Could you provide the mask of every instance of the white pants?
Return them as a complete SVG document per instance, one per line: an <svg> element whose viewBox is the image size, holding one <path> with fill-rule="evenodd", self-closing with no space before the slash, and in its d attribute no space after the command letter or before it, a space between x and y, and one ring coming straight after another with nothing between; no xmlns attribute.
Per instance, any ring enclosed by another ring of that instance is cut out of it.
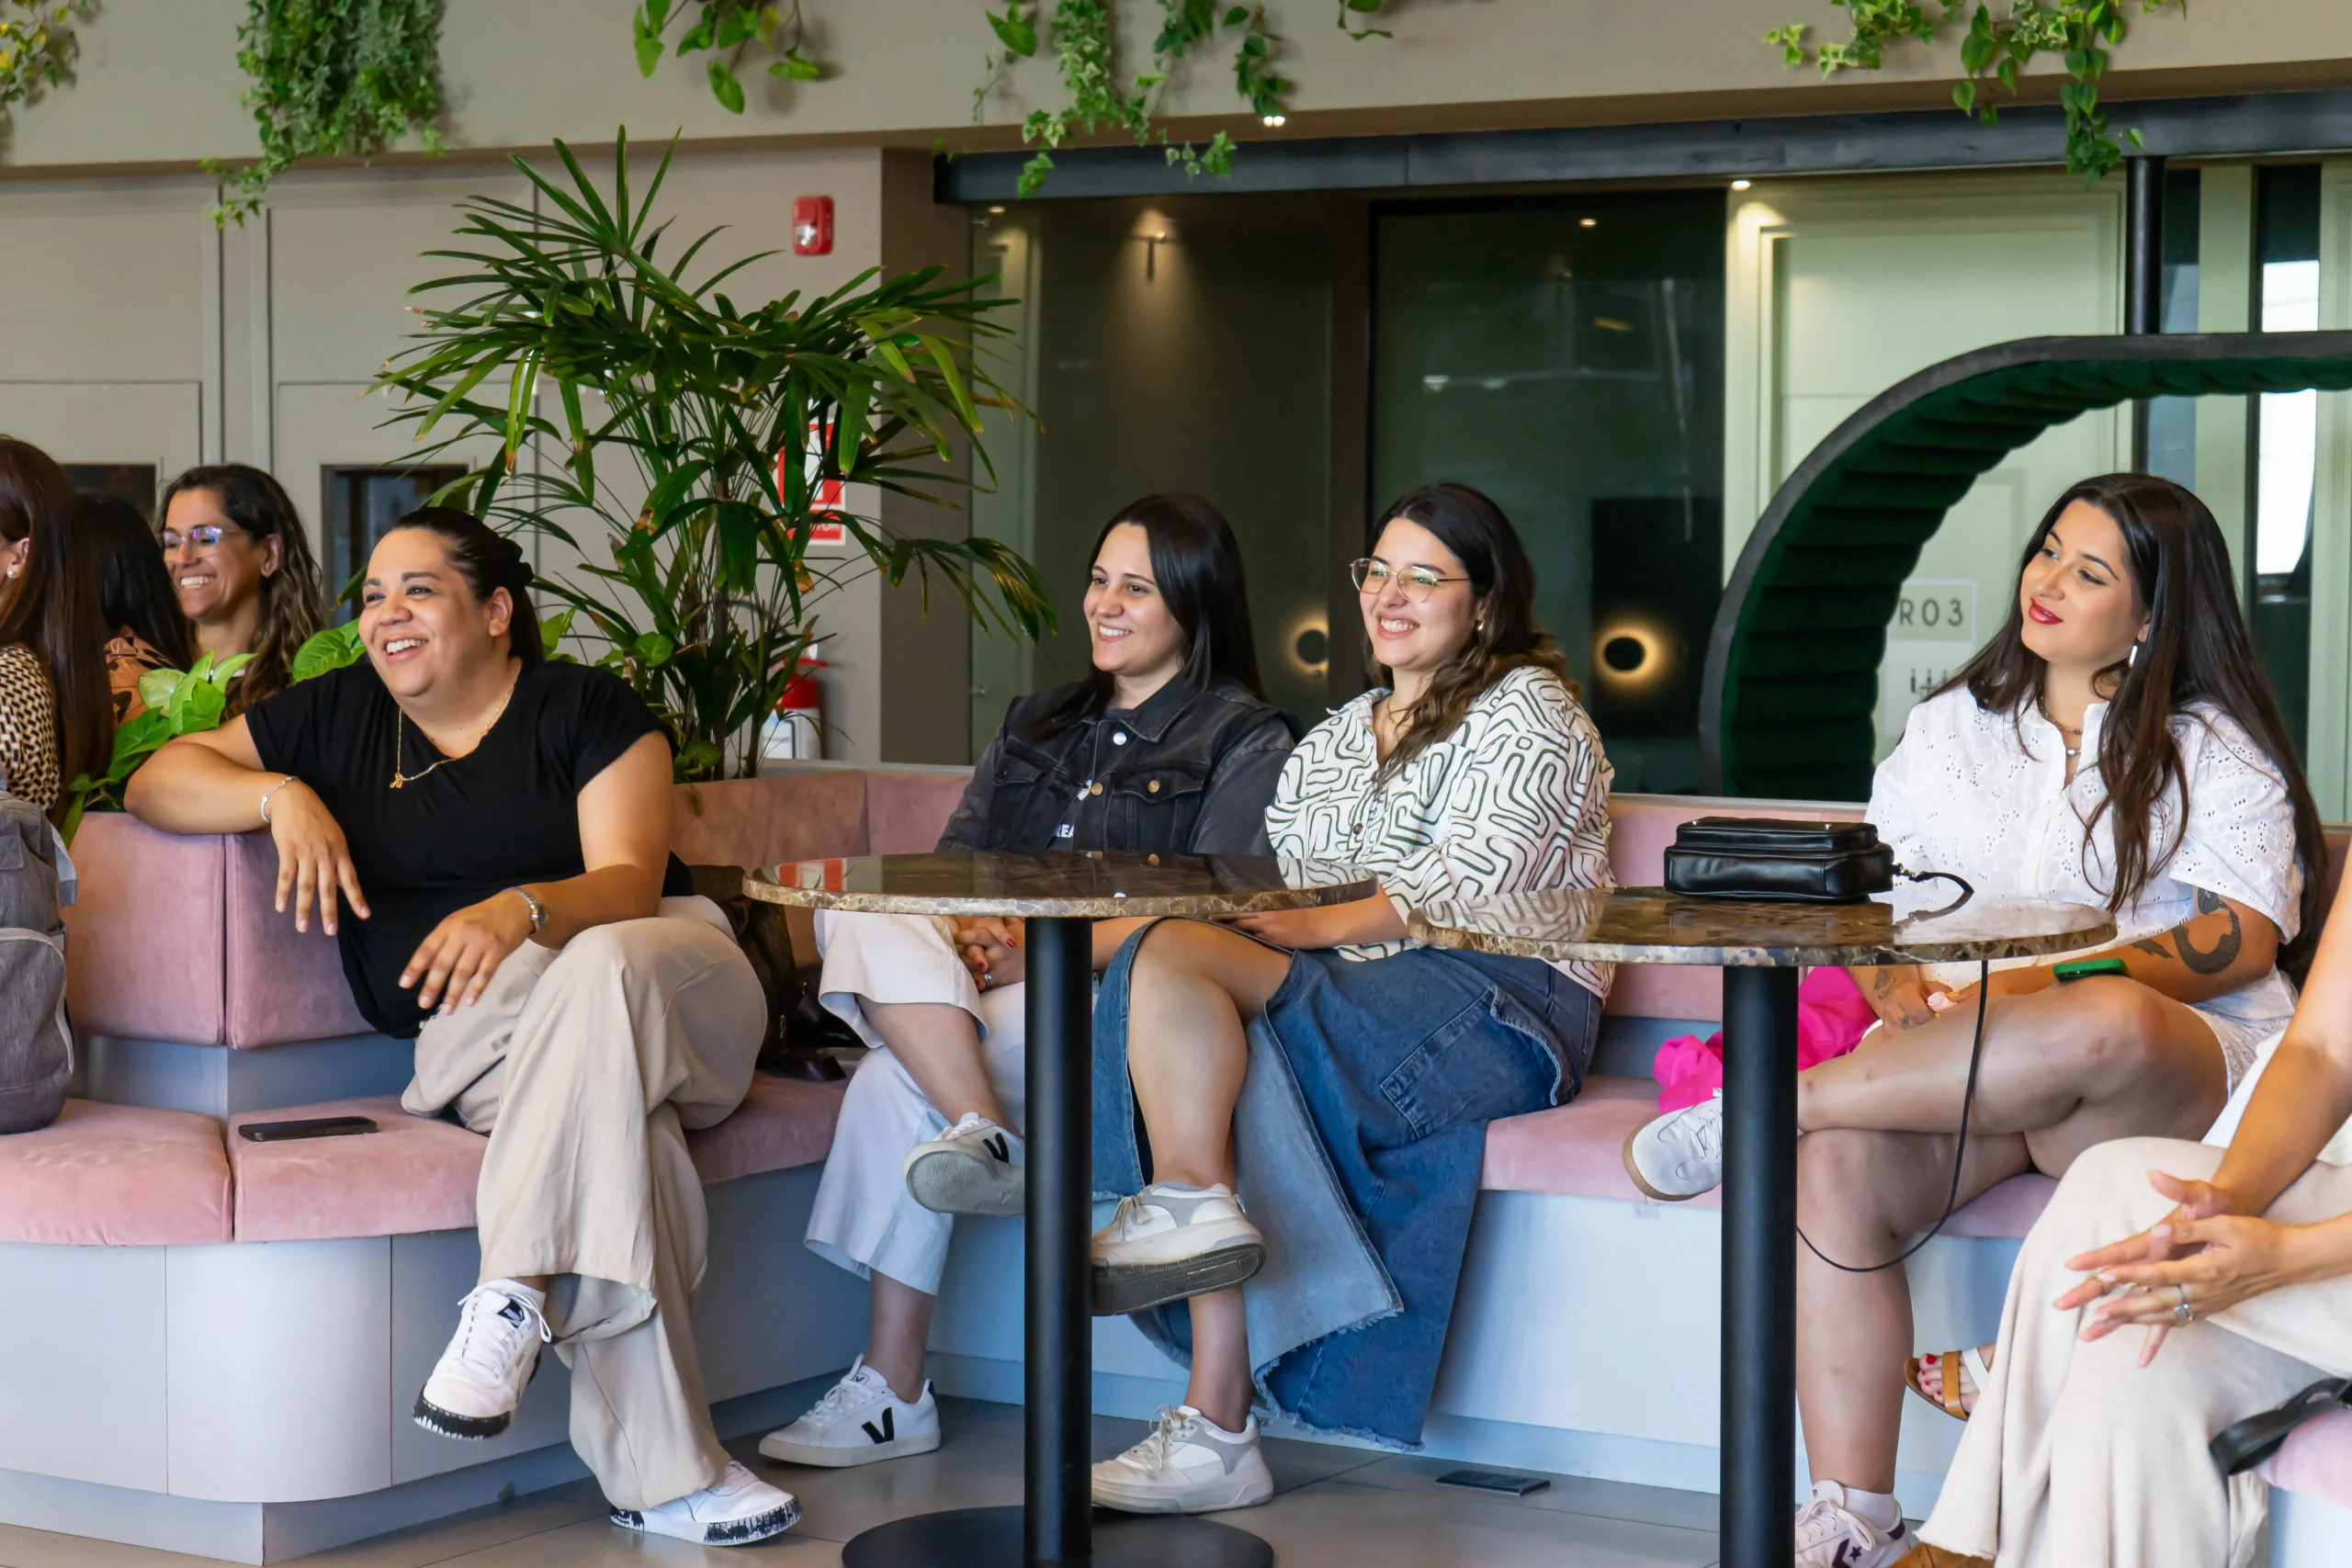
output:
<svg viewBox="0 0 2352 1568"><path fill-rule="evenodd" d="M2250 1472L2225 1483L2205 1446L2226 1425L2279 1404L2318 1378L2352 1374L2352 1275L2273 1291L2171 1334L2150 1367L2136 1367L2145 1336L2135 1326L2087 1344L2076 1337L2084 1314L2054 1312L2049 1304L2081 1278L2064 1268L2067 1258L2126 1238L2163 1218L2173 1206L2147 1180L2151 1168L2186 1179L2210 1179L2224 1151L2176 1140L2128 1139L2094 1147L2076 1161L2026 1240L2010 1283L1993 1369L1921 1538L1950 1551L1989 1559L2011 1568L2249 1568L2267 1508L2265 1483ZM2270 1207L2269 1218L2301 1224L2352 1212L2352 1168L2316 1163Z"/></svg>
<svg viewBox="0 0 2352 1568"><path fill-rule="evenodd" d="M953 1217L923 1208L908 1193L903 1161L914 1145L938 1136L948 1126L865 1017L862 1003L926 1003L959 1007L976 1021L986 1074L1018 1133L1024 1117L1025 985L1014 984L980 991L952 946L947 926L929 917L819 911L815 927L823 966L819 994L824 1006L849 1023L871 1049L851 1078L806 1235L807 1246L829 1261L865 1277L876 1272L926 1293L937 1293L952 1232Z"/></svg>

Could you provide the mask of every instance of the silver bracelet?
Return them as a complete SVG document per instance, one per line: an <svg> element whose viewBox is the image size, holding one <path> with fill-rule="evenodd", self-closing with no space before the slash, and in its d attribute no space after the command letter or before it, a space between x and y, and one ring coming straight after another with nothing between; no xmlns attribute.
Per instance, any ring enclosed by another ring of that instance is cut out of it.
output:
<svg viewBox="0 0 2352 1568"><path fill-rule="evenodd" d="M542 900L526 886L516 886L506 890L519 896L525 902L530 913L532 935L537 936L542 931L548 916L548 910Z"/></svg>
<svg viewBox="0 0 2352 1568"><path fill-rule="evenodd" d="M260 800L258 809L261 821L264 826L270 826L269 805L273 796L288 784L296 782L295 775L287 774L264 793Z"/></svg>

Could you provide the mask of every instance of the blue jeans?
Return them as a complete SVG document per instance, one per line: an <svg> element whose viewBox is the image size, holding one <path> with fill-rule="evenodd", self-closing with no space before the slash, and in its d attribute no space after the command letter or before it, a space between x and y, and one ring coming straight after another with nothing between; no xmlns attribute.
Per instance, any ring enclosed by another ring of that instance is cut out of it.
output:
<svg viewBox="0 0 2352 1568"><path fill-rule="evenodd" d="M1276 1409L1308 1427L1399 1446L1416 1446L1431 1396L1479 1186L1487 1122L1566 1101L1580 1089L1600 1017L1600 998L1542 961L1421 947L1383 959L1353 962L1330 952L1299 952L1252 1033L1250 1072L1285 1080L1245 1089L1235 1134L1247 1201L1275 1250L1286 1235L1334 1253L1286 1270L1276 1257L1251 1285L1251 1350L1260 1393ZM1103 977L1095 1012L1095 1166L1098 1194L1132 1194L1148 1180L1147 1143L1136 1114L1125 1056L1132 963L1148 927L1124 945ZM1189 1314L1181 1304L1137 1315L1146 1335L1181 1359L1189 1359ZM1350 1273L1375 1276L1376 1303L1344 1287Z"/></svg>

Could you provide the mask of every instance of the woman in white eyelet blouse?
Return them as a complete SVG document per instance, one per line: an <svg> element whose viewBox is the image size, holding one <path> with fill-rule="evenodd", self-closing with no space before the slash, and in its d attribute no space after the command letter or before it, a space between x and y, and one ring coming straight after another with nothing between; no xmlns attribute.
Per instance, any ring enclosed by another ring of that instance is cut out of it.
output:
<svg viewBox="0 0 2352 1568"><path fill-rule="evenodd" d="M2297 993L2279 965L2302 959L2326 865L2319 821L2279 709L2238 609L2226 547L2208 509L2184 488L2147 475L2113 475L2073 486L2031 535L2006 624L1950 684L1910 714L1901 745L1878 769L1868 815L1905 868L1965 877L1978 895L2056 899L2110 909L2119 936L2102 951L2000 965L1979 996L1975 965L1853 970L1880 1022L1856 1051L1799 1076L1800 1121L1797 1387L1815 1495L1795 1519L1794 1561L1804 1568L1889 1568L1912 1549L1893 1484L1905 1386L1959 1416L1971 1407L1977 1368L1996 1365L1997 1347L1924 1356L1905 1371L1914 1331L1904 1269L1882 1268L1944 1213L1957 1178L1961 1203L2029 1170L2060 1177L2091 1146L2129 1136L2199 1139L2212 1123L2262 1042L2292 1016ZM1660 1197L1687 1197L1721 1179L1720 1100L1653 1122L1628 1140L1627 1168ZM1957 1137L1980 1005L1984 1050L1964 1153ZM2107 960L2100 974L2060 976L2054 965L2083 956Z"/></svg>

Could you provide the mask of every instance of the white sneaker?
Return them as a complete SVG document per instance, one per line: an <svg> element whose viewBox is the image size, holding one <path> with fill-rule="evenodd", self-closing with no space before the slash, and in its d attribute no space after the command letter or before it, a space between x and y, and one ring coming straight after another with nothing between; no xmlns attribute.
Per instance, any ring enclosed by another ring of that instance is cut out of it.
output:
<svg viewBox="0 0 2352 1568"><path fill-rule="evenodd" d="M916 1403L899 1400L881 1374L866 1365L862 1355L845 1376L813 1408L793 1423L766 1435L757 1450L766 1458L804 1465L840 1468L930 1452L940 1447L941 1436L937 1407L928 1382Z"/></svg>
<svg viewBox="0 0 2352 1568"><path fill-rule="evenodd" d="M1020 1136L975 1113L967 1113L938 1138L917 1145L908 1156L902 1170L909 1191L924 1208L945 1213L1016 1216L1025 1212L1024 1145Z"/></svg>
<svg viewBox="0 0 2352 1568"><path fill-rule="evenodd" d="M1630 1178L1643 1192L1658 1201L1678 1201L1696 1197L1720 1185L1724 1175L1723 1091L1719 1089L1706 1100L1657 1118L1634 1130L1623 1145L1623 1163Z"/></svg>
<svg viewBox="0 0 2352 1568"><path fill-rule="evenodd" d="M417 1398L413 1419L426 1429L458 1439L484 1439L507 1428L525 1388L536 1374L542 1345L551 1340L541 1292L503 1279L481 1284L460 1301L460 1324Z"/></svg>
<svg viewBox="0 0 2352 1568"><path fill-rule="evenodd" d="M731 1461L718 1483L679 1499L642 1510L615 1509L609 1516L611 1522L623 1528L667 1536L702 1545L719 1547L749 1544L784 1533L798 1521L800 1511L795 1496L760 1479L740 1462Z"/></svg>
<svg viewBox="0 0 2352 1568"><path fill-rule="evenodd" d="M1167 1303L1238 1286L1254 1275L1265 1260L1262 1233L1248 1219L1239 1199L1222 1183L1204 1188L1155 1182L1120 1202L1110 1224L1095 1234L1091 1243L1093 1313L1097 1315L1126 1314Z"/></svg>
<svg viewBox="0 0 2352 1568"><path fill-rule="evenodd" d="M1795 1562L1799 1568L1884 1568L1905 1555L1915 1545L1899 1516L1891 1529L1882 1529L1846 1507L1847 1489L1834 1481L1815 1482L1814 1500L1799 1511L1795 1519Z"/></svg>
<svg viewBox="0 0 2352 1568"><path fill-rule="evenodd" d="M1197 1514L1264 1504L1273 1495L1273 1483L1261 1450L1259 1428L1253 1414L1239 1433L1227 1432L1189 1404L1159 1410L1154 1430L1126 1452L1091 1467L1091 1492L1095 1505L1117 1510L1143 1514Z"/></svg>

